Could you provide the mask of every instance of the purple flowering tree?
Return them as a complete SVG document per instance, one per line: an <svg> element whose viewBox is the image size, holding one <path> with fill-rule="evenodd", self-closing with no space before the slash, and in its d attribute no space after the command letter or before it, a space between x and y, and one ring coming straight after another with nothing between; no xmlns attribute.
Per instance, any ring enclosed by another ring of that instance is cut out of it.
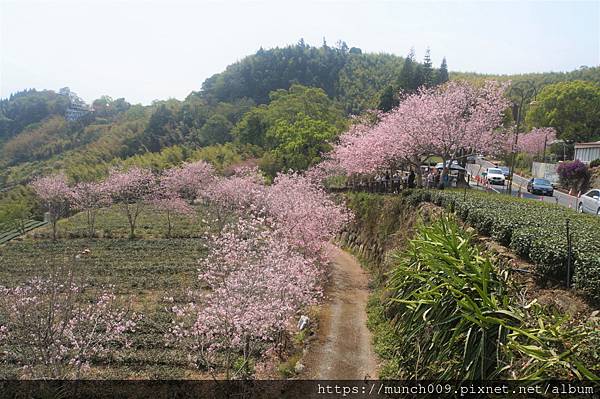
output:
<svg viewBox="0 0 600 399"><path fill-rule="evenodd" d="M558 165L557 170L561 184L563 186L576 191L584 191L589 183L590 177L589 167L579 160L576 160L571 162L563 162Z"/></svg>

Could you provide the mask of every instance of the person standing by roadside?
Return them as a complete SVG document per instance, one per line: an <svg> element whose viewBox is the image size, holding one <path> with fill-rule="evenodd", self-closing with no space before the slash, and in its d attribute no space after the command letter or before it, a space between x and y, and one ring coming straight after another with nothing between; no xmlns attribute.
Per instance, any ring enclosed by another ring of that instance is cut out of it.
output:
<svg viewBox="0 0 600 399"><path fill-rule="evenodd" d="M408 188L415 188L415 174L413 170L411 170L408 177Z"/></svg>

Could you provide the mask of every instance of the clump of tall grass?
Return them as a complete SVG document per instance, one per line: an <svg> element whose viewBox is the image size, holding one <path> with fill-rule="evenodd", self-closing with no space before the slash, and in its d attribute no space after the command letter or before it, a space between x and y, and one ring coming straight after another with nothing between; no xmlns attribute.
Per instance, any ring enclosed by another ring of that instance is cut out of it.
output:
<svg viewBox="0 0 600 399"><path fill-rule="evenodd" d="M407 249L390 255L394 266L387 284L387 293L384 305L398 337L394 351L398 366L397 377L405 379L456 379L461 380L507 378L513 379L552 378L592 379L597 378L574 356L584 336L583 330L567 326L566 318L553 314L536 303L521 303L510 284L507 271L501 268L474 244L471 236L450 216L445 216L432 224L419 226Z"/></svg>

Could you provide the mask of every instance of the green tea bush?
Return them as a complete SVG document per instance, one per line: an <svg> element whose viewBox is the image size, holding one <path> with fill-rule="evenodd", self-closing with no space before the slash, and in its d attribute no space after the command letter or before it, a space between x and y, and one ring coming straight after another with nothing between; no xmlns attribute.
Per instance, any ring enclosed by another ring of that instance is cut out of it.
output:
<svg viewBox="0 0 600 399"><path fill-rule="evenodd" d="M593 300L600 302L600 218L590 215L583 215L562 206L471 190L465 196L463 191L453 190L436 191L424 190L414 190L407 194L413 203L421 202L431 202L455 212L458 217L478 230L481 234L490 236L500 243L509 247L516 253L535 264L537 272L542 280L566 281L568 254L566 235L566 220L570 220L572 236L572 274L574 286Z"/></svg>

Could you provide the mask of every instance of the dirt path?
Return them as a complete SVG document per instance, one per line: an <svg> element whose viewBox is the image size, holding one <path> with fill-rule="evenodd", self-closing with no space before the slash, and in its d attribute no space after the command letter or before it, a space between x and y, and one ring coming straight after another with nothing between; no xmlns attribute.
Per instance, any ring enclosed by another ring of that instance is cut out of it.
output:
<svg viewBox="0 0 600 399"><path fill-rule="evenodd" d="M326 291L326 301L320 314L317 338L312 343L302 362L306 368L301 378L312 379L377 379L377 359L372 347L371 334L366 325L367 318L366 307L369 293L368 288L368 276L355 258L340 249L335 248L333 267L330 287Z"/></svg>

